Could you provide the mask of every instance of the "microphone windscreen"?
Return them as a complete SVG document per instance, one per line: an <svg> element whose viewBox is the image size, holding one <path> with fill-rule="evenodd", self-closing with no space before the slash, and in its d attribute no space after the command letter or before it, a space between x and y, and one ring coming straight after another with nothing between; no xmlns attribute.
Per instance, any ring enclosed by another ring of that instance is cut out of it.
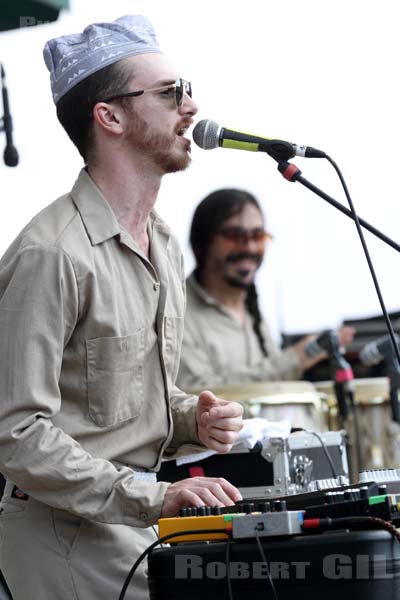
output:
<svg viewBox="0 0 400 600"><path fill-rule="evenodd" d="M220 128L218 124L211 120L202 120L194 127L193 132L193 140L200 148L205 149L213 149L219 147L219 137L218 133Z"/></svg>
<svg viewBox="0 0 400 600"><path fill-rule="evenodd" d="M307 343L304 349L305 353L308 357L313 358L319 354L324 351L331 355L335 350L340 351L340 347L337 332L334 330L326 330L319 334L318 336Z"/></svg>
<svg viewBox="0 0 400 600"><path fill-rule="evenodd" d="M18 153L16 148L12 145L7 145L4 151L3 157L5 165L10 167L14 167L18 165L19 159Z"/></svg>
<svg viewBox="0 0 400 600"><path fill-rule="evenodd" d="M384 359L377 347L376 342L371 342L363 347L359 353L359 358L362 364L366 366L370 366L375 365L379 363Z"/></svg>
<svg viewBox="0 0 400 600"><path fill-rule="evenodd" d="M395 351L394 351L390 335L386 335L381 337L374 341L370 342L363 347L359 353L359 358L362 363L367 366L375 365L385 359L392 357ZM400 340L399 336L395 333L395 340L397 345L399 345Z"/></svg>
<svg viewBox="0 0 400 600"><path fill-rule="evenodd" d="M313 339L305 345L304 350L305 353L307 357L312 358L322 353L325 350L318 344L317 339Z"/></svg>

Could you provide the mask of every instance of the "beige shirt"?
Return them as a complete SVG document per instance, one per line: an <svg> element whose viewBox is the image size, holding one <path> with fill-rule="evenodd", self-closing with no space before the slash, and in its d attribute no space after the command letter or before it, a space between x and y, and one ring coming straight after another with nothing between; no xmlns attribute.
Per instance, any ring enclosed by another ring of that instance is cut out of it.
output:
<svg viewBox="0 0 400 600"><path fill-rule="evenodd" d="M28 494L45 503L99 521L144 527L157 521L168 484L140 481L126 465L141 470L157 471L166 448L173 452L183 442L198 442L195 418L195 397L186 395L175 387L183 328L185 299L182 259L178 244L163 221L153 212L149 221L150 262L143 254L129 234L121 227L109 205L84 169L70 193L58 199L35 217L18 236L0 262L0 470Z"/></svg>
<svg viewBox="0 0 400 600"><path fill-rule="evenodd" d="M302 373L297 353L291 348L282 350L274 343L266 322L262 320L261 329L265 339L268 356L264 357L254 330L251 316L247 315L244 325L240 323L227 309L201 287L192 274L187 280L187 303L184 335L177 383L187 389L196 389L241 384L260 381L299 379Z"/></svg>

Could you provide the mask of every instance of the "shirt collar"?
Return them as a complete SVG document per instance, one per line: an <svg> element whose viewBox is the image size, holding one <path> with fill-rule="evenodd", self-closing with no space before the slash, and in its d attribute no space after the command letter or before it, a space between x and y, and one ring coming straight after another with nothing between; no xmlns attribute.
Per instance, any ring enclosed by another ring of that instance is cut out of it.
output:
<svg viewBox="0 0 400 600"><path fill-rule="evenodd" d="M72 198L80 214L92 244L96 245L121 233L121 228L113 211L101 192L84 168L82 169L71 191Z"/></svg>
<svg viewBox="0 0 400 600"><path fill-rule="evenodd" d="M210 295L198 282L195 276L194 272L192 272L188 279L187 283L191 288L195 294L203 300L206 304L217 306L221 308L223 305L218 302L217 299Z"/></svg>
<svg viewBox="0 0 400 600"><path fill-rule="evenodd" d="M223 304L210 294L201 286L197 280L193 271L190 275L187 280L187 287L190 287L193 293L205 303L210 306L214 306L220 311L232 319L238 326L243 327L240 325L238 325L238 320L233 316L231 311ZM250 322L250 317L246 310L245 319L245 326L247 327Z"/></svg>

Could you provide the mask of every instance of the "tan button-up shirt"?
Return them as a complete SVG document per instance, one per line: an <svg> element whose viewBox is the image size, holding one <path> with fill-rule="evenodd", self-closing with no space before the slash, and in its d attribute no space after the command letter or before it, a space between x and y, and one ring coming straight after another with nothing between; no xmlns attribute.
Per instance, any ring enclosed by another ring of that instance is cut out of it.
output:
<svg viewBox="0 0 400 600"><path fill-rule="evenodd" d="M262 320L261 327L265 340L268 356L264 357L254 330L251 316L247 316L244 324L240 323L227 309L200 286L192 274L187 280L187 303L184 334L179 371L177 381L179 385L187 389L195 389L242 384L260 381L299 379L302 373L298 356L292 348L281 350L274 342L266 322Z"/></svg>
<svg viewBox="0 0 400 600"><path fill-rule="evenodd" d="M168 484L136 480L130 466L139 470L158 470L163 452L176 449L183 442L198 442L195 418L195 397L186 395L175 387L183 329L185 298L182 259L178 244L163 221L153 212L149 220L150 262L143 254L129 234L121 227L109 205L84 169L70 193L58 199L34 218L15 240L0 262L0 470L28 494L43 502L98 521L145 526L157 521Z"/></svg>

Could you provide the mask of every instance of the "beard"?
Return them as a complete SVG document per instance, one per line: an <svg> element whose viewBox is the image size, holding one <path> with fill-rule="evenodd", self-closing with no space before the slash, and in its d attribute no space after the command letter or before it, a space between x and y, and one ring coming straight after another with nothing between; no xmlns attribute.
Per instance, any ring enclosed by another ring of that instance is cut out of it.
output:
<svg viewBox="0 0 400 600"><path fill-rule="evenodd" d="M239 270L234 274L228 273L226 266L244 259L249 259L255 262L257 270L263 259L263 254L242 252L240 253L228 255L225 260L224 276L224 281L232 287L246 290L254 283L255 271L249 280L250 271L246 269Z"/></svg>
<svg viewBox="0 0 400 600"><path fill-rule="evenodd" d="M233 276L231 275L225 274L224 279L224 281L232 287L234 288L246 290L253 284L254 280L254 278L253 277L251 281L247 281L244 279L247 275L247 273L242 274L241 276L240 272L237 276Z"/></svg>
<svg viewBox="0 0 400 600"><path fill-rule="evenodd" d="M191 159L189 153L182 148L177 150L176 146L176 133L170 134L150 133L148 123L136 112L132 110L132 122L127 134L127 139L134 147L153 159L157 166L165 173L171 173L184 170L189 166Z"/></svg>

